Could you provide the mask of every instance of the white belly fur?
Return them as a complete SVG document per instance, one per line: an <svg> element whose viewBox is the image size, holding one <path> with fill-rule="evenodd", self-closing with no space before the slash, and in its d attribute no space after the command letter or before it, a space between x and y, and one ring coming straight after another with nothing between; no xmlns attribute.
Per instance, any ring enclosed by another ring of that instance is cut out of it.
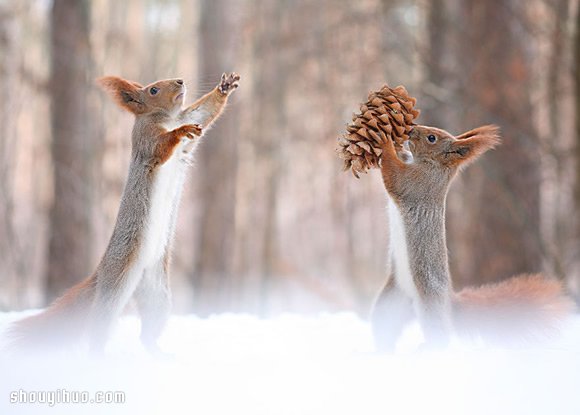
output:
<svg viewBox="0 0 580 415"><path fill-rule="evenodd" d="M413 279L410 266L408 248L403 221L398 207L389 196L388 201L389 229L390 237L390 256L393 262L393 269L396 282L398 287L407 295L412 298L417 298L418 294Z"/></svg>
<svg viewBox="0 0 580 415"><path fill-rule="evenodd" d="M152 265L164 257L166 247L171 236L172 226L172 217L175 213L179 200L178 196L183 185L186 165L180 161L180 156L182 143L174 152L170 159L166 161L163 165L159 167L154 180L151 197L149 216L146 222L145 232L139 262L145 267Z"/></svg>
<svg viewBox="0 0 580 415"><path fill-rule="evenodd" d="M171 238L180 197L186 174L187 167L191 164L193 155L199 139L193 140L184 137L181 142L174 151L169 160L159 167L155 175L154 182L152 187L149 214L145 222L144 233L137 259L129 269L126 287L120 295L128 297L124 300L118 303L124 305L134 291L143 276L144 270L156 266L164 257L166 248ZM177 124L165 126L169 130L178 126Z"/></svg>

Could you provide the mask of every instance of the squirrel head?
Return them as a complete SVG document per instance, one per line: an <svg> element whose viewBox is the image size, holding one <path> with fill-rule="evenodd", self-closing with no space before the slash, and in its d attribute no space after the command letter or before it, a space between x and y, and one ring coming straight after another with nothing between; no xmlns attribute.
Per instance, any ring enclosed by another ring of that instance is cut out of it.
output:
<svg viewBox="0 0 580 415"><path fill-rule="evenodd" d="M182 107L186 90L183 80L179 79L171 79L158 81L146 86L143 86L136 82L125 80L121 78L113 76L107 76L98 79L97 82L104 90L108 92L118 105L122 108L138 116L158 112L174 114Z"/></svg>
<svg viewBox="0 0 580 415"><path fill-rule="evenodd" d="M408 147L413 157L413 163L420 165L425 164L443 170L447 170L452 173L474 161L480 156L500 143L499 128L494 125L487 125L473 129L458 136L454 136L447 131L437 128L417 125L413 127L409 135Z"/></svg>
<svg viewBox="0 0 580 415"><path fill-rule="evenodd" d="M444 198L452 179L461 168L476 160L481 155L500 143L498 126L489 125L476 128L458 136L454 136L445 130L427 126L415 125L409 133L409 139L405 143L402 149L397 152L399 158L405 163L406 167L402 170L394 171L388 168L388 164L383 161L382 171L384 182L388 192L396 199L403 201L407 200L413 203L419 200L434 200L440 203ZM384 151L383 158L388 153Z"/></svg>

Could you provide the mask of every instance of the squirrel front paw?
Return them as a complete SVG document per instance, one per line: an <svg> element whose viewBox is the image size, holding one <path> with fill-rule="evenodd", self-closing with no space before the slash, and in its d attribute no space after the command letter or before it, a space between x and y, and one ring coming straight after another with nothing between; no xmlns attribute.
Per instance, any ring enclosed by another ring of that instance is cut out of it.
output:
<svg viewBox="0 0 580 415"><path fill-rule="evenodd" d="M240 75L234 72L228 74L223 72L220 82L218 86L219 91L224 95L228 95L236 89L239 85Z"/></svg>
<svg viewBox="0 0 580 415"><path fill-rule="evenodd" d="M201 125L197 124L187 124L180 127L180 133L184 136L190 139L192 139L196 136L201 136L202 134L202 129Z"/></svg>

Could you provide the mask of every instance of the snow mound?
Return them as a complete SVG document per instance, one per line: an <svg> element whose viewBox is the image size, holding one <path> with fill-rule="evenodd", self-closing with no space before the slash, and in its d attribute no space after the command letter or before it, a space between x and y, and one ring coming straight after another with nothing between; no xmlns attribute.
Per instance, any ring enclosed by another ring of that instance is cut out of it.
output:
<svg viewBox="0 0 580 415"><path fill-rule="evenodd" d="M160 343L161 347L174 356L165 360L154 359L144 351L138 340L139 323L136 317L122 318L109 345L106 358L95 362L73 355L61 359L15 361L0 356L0 414L202 414L255 415L426 414L580 414L580 317L565 326L562 337L549 344L511 350L485 348L455 340L447 351L420 353L413 351L422 340L417 326L408 330L397 353L392 355L374 355L370 328L367 322L350 313L313 316L285 315L265 320L250 316L229 314L203 319L192 316L173 316ZM113 392L121 392L124 402L95 403L99 394L111 397ZM0 331L23 313L0 314ZM90 399L85 403L72 401L79 396ZM24 399L44 402L22 403Z"/></svg>

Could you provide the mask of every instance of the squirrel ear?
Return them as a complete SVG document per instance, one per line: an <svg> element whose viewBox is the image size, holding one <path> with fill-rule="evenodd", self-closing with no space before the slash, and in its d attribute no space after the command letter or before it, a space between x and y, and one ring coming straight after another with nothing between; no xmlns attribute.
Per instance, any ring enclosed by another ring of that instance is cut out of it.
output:
<svg viewBox="0 0 580 415"><path fill-rule="evenodd" d="M119 106L137 115L146 112L146 105L143 101L142 94L139 88L143 88L138 83L125 80L121 78L112 76L97 78L97 84L111 95L111 96Z"/></svg>
<svg viewBox="0 0 580 415"><path fill-rule="evenodd" d="M474 161L480 156L489 150L497 146L500 142L499 127L495 125L486 125L469 131L457 136L447 151L447 160L448 164L456 167L460 166L464 166Z"/></svg>

